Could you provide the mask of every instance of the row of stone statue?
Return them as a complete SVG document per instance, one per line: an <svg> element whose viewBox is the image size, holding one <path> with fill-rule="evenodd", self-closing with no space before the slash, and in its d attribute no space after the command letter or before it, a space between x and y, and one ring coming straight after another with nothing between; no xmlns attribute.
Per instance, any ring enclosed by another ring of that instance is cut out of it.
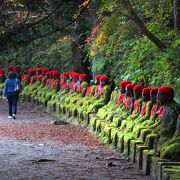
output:
<svg viewBox="0 0 180 180"><path fill-rule="evenodd" d="M106 142L111 143L122 153L132 156L133 161L138 163L139 168L145 168L148 172L149 160L150 157L154 157L162 159L169 159L179 161L180 157L180 121L179 117L180 107L174 100L174 89L170 86L163 86L156 88L147 88L140 84L134 84L127 80L122 80L117 88L113 89L109 86L109 77L105 75L96 75L94 80L91 80L88 85L88 75L75 72L65 72L60 76L59 71L49 71L45 68L38 68L35 70L33 69L25 70L21 78L24 88L22 95L23 99L32 101L42 105L45 107L47 106L48 110L57 114L65 114L69 117L75 117L78 121L86 124L91 130L95 131L102 140Z"/></svg>

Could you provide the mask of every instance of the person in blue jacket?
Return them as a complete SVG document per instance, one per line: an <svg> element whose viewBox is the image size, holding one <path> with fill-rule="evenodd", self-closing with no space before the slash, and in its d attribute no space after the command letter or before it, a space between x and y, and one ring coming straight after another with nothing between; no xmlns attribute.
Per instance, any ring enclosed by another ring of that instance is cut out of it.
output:
<svg viewBox="0 0 180 180"><path fill-rule="evenodd" d="M12 119L12 118L16 119L17 108L17 104L19 99L19 94L22 90L22 86L20 81L17 77L17 74L13 71L9 72L9 73L5 82L4 88L3 97L5 100L7 97L9 108L9 117L7 118Z"/></svg>

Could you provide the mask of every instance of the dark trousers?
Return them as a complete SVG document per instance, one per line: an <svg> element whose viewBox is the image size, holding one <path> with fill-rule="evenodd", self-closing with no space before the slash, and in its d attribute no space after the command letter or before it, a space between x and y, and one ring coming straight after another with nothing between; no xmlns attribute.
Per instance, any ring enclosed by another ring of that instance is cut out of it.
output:
<svg viewBox="0 0 180 180"><path fill-rule="evenodd" d="M16 94L8 94L7 96L9 108L9 116L13 116L11 115L14 114L16 115L17 111L17 105L19 98L19 93L14 93Z"/></svg>

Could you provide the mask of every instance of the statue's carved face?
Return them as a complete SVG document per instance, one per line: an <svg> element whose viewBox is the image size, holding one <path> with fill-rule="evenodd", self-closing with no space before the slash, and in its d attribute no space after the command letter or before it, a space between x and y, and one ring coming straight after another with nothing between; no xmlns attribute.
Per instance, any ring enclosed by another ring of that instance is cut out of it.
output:
<svg viewBox="0 0 180 180"><path fill-rule="evenodd" d="M120 91L121 93L125 93L125 87L120 87Z"/></svg>
<svg viewBox="0 0 180 180"><path fill-rule="evenodd" d="M132 89L126 88L125 93L126 93L126 97L133 97L133 90Z"/></svg>
<svg viewBox="0 0 180 180"><path fill-rule="evenodd" d="M90 81L90 86L95 85L95 81L93 80Z"/></svg>
<svg viewBox="0 0 180 180"><path fill-rule="evenodd" d="M99 84L99 80L95 80L95 85L98 85Z"/></svg>
<svg viewBox="0 0 180 180"><path fill-rule="evenodd" d="M152 103L156 103L157 99L156 94L151 93L150 95L150 99Z"/></svg>
<svg viewBox="0 0 180 180"><path fill-rule="evenodd" d="M76 82L80 79L76 77L72 77L73 81Z"/></svg>
<svg viewBox="0 0 180 180"><path fill-rule="evenodd" d="M106 81L101 80L100 83L100 85L105 85L109 83Z"/></svg>
<svg viewBox="0 0 180 180"><path fill-rule="evenodd" d="M142 96L142 92L140 91L136 91L132 92L134 93L134 98L137 99L141 98Z"/></svg>
<svg viewBox="0 0 180 180"><path fill-rule="evenodd" d="M167 103L172 101L174 99L172 97L168 96L163 92L159 91L158 94L158 95L157 99L159 104L162 105L163 105Z"/></svg>
<svg viewBox="0 0 180 180"><path fill-rule="evenodd" d="M87 82L87 79L85 78L79 78L79 82Z"/></svg>
<svg viewBox="0 0 180 180"><path fill-rule="evenodd" d="M36 75L41 75L42 73L41 72L37 72Z"/></svg>
<svg viewBox="0 0 180 180"><path fill-rule="evenodd" d="M150 98L148 93L142 93L142 97L143 101L148 101Z"/></svg>

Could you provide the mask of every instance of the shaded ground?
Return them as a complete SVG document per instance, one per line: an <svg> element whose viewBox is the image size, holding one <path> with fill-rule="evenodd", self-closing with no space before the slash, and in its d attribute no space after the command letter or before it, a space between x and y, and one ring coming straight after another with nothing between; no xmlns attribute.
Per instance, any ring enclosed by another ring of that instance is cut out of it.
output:
<svg viewBox="0 0 180 180"><path fill-rule="evenodd" d="M7 104L0 100L0 179L67 179L126 179L149 180L151 177L144 177L141 173L134 169L133 164L127 159L123 157L118 157L113 150L109 149L108 147L97 140L95 136L91 134L83 127L75 125L61 125L57 126L53 125L49 125L49 123L53 118L52 116L41 111L40 108L26 103L21 103L19 109L19 113L16 120L7 120Z"/></svg>

